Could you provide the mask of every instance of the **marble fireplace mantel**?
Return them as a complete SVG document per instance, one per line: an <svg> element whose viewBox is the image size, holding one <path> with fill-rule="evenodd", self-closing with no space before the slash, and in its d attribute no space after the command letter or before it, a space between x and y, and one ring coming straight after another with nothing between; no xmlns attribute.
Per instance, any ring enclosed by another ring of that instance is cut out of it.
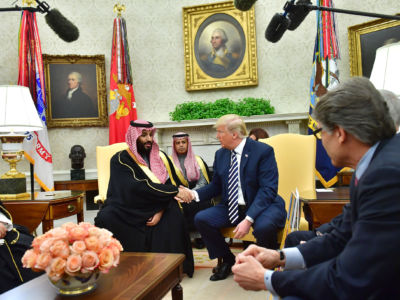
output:
<svg viewBox="0 0 400 300"><path fill-rule="evenodd" d="M220 148L219 142L216 138L216 133L213 127L217 119L205 119L201 120L190 120L178 122L173 121L169 122L157 122L153 124L157 129L156 139L161 149L170 154L172 145L172 135L177 132L183 131L189 134L195 153L203 158L207 164L212 166L214 158L215 151ZM268 115L258 115L243 118L249 131L253 128L260 127L266 130L270 136L283 133L288 133L307 134L308 113L303 113L274 114Z"/></svg>

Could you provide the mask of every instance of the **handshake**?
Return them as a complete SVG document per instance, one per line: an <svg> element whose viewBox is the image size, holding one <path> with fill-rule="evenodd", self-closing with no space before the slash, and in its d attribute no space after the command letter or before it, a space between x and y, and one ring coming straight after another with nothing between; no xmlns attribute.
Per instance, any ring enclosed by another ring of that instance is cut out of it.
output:
<svg viewBox="0 0 400 300"><path fill-rule="evenodd" d="M195 199L195 192L181 185L180 187L179 185L179 190L177 195L175 197L176 200L182 203L189 203L193 200Z"/></svg>

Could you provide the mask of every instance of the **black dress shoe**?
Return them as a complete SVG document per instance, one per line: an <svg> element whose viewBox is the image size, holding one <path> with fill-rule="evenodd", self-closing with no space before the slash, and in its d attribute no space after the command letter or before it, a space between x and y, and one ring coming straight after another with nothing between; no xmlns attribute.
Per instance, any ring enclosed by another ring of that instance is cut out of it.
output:
<svg viewBox="0 0 400 300"><path fill-rule="evenodd" d="M212 273L217 273L219 271L220 265L215 266L212 270Z"/></svg>
<svg viewBox="0 0 400 300"><path fill-rule="evenodd" d="M226 263L222 263L218 268L217 272L213 274L210 278L211 281L217 281L226 279L231 273L231 270L232 264Z"/></svg>

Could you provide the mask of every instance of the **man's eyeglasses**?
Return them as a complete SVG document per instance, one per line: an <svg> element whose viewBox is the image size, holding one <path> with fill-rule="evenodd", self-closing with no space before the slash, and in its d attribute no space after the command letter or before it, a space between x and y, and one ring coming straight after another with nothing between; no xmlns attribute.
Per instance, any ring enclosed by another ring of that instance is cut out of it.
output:
<svg viewBox="0 0 400 300"><path fill-rule="evenodd" d="M323 128L321 127L317 129L312 132L314 136L318 139L321 139L321 132Z"/></svg>

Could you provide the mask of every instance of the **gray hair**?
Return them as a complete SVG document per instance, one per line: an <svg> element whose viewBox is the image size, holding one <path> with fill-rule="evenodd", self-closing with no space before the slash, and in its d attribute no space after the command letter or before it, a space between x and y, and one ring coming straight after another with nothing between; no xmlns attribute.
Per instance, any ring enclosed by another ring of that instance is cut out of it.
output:
<svg viewBox="0 0 400 300"><path fill-rule="evenodd" d="M82 75L78 72L74 72L76 71L72 72L68 75L71 76L69 75L74 75L79 83L83 82L82 81Z"/></svg>
<svg viewBox="0 0 400 300"><path fill-rule="evenodd" d="M365 144L372 145L381 140L392 137L396 132L395 126L393 121L389 114L388 108L381 94L366 77L354 77L343 83L339 84L336 88L322 96L316 106L314 112L314 117L326 131L330 132L337 127L341 127L346 131Z"/></svg>
<svg viewBox="0 0 400 300"><path fill-rule="evenodd" d="M228 40L227 36L224 30L220 28L216 28L213 32L212 34L216 33L220 33L218 34L220 35L223 42L224 43L226 43Z"/></svg>
<svg viewBox="0 0 400 300"><path fill-rule="evenodd" d="M379 90L387 104L389 111L389 113L393 120L396 127L400 126L400 100L398 96L396 96L393 92L386 90Z"/></svg>
<svg viewBox="0 0 400 300"><path fill-rule="evenodd" d="M235 132L238 134L239 138L243 138L248 135L247 134L247 129L245 124L242 118L239 116L235 114L228 114L219 118L214 126L216 128L222 125L225 125L227 129L230 133L234 133Z"/></svg>

